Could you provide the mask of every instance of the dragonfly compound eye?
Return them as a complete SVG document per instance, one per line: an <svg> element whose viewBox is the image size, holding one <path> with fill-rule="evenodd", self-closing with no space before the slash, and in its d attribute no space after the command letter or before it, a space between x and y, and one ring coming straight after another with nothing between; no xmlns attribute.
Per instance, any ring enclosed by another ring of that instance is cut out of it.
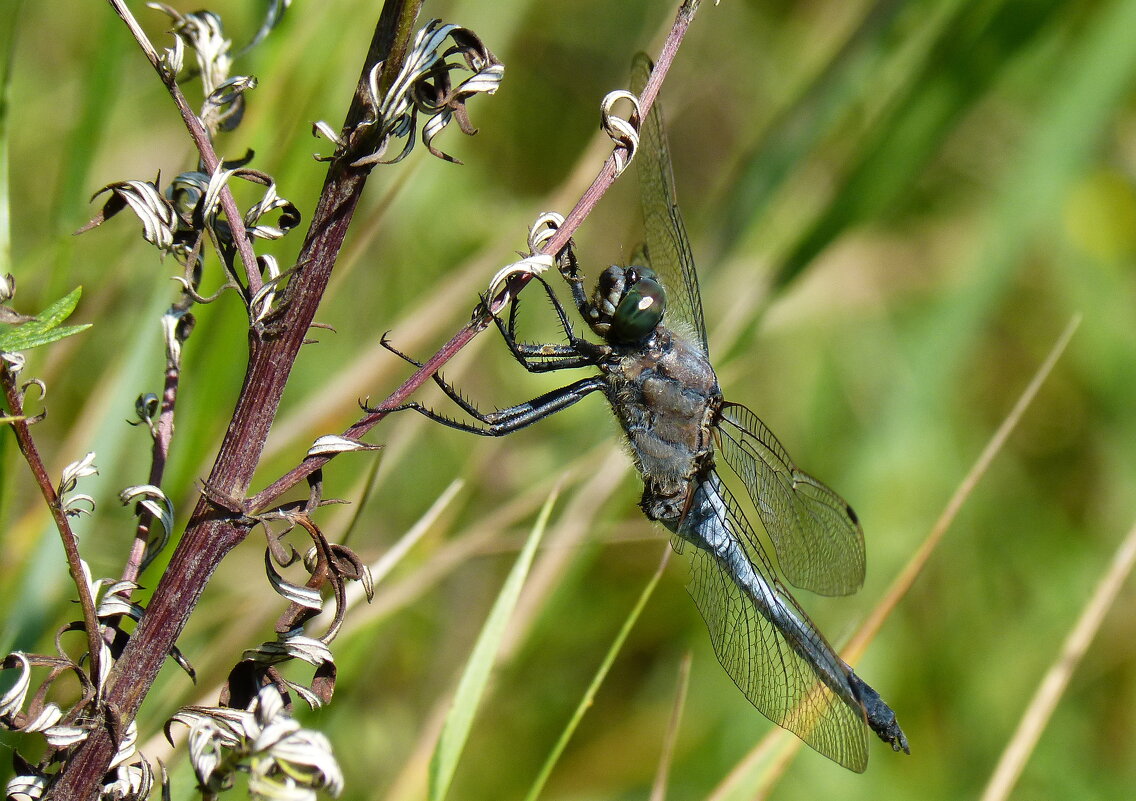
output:
<svg viewBox="0 0 1136 801"><path fill-rule="evenodd" d="M611 326L611 338L618 342L631 343L639 342L652 333L662 320L666 304L666 297L664 289L654 277L645 275L632 285L620 301L614 315Z"/></svg>

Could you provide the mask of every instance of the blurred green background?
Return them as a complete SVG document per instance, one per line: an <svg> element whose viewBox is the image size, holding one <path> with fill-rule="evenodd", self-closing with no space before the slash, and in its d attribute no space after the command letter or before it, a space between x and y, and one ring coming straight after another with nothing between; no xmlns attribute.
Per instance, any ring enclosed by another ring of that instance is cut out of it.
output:
<svg viewBox="0 0 1136 801"><path fill-rule="evenodd" d="M799 598L835 644L853 632L922 541L964 475L1074 314L1084 317L1069 349L920 576L856 667L896 710L913 746L908 758L873 740L869 772L855 776L804 748L771 792L776 799L960 799L981 793L1039 682L1136 515L1136 1L916 0L905 2L730 0L701 9L663 89L679 196L700 268L712 350L726 396L753 407L802 465L851 500L864 523L870 561L865 589L849 599ZM327 510L320 524L340 539L358 513L349 544L374 561L420 520L456 480L462 483L333 646L341 677L332 706L300 717L330 736L347 777L346 799L420 799L436 727L477 632L541 504L556 485L561 496L450 795L464 800L522 797L666 546L663 531L638 513L639 487L603 401L597 397L506 440L477 439L406 415L385 420L370 437L386 445L371 494L365 492L373 455L343 455L326 470L327 492L356 504ZM296 463L315 436L341 431L357 417L359 397L384 398L409 372L377 343L386 329L401 348L424 358L463 324L493 271L512 260L537 212L569 209L610 148L596 131L601 95L624 85L634 51L656 52L675 2L428 2L423 14L472 27L507 66L499 94L471 102L475 138L448 129L437 142L466 166L442 163L420 147L400 166L375 169L318 320L334 327L301 353L255 489ZM173 260L161 264L127 214L77 239L69 235L95 212L86 199L109 181L171 176L193 164L191 145L161 85L106 4L2 2L3 41L12 48L8 108L11 269L20 284L15 307L33 312L79 283L86 290L73 322L94 322L92 331L30 355L26 374L47 380L49 418L33 430L53 471L94 449L101 473L82 485L100 504L77 528L95 576L117 575L132 536L132 517L114 495L148 473L149 436L126 425L138 393L160 390L162 359L158 316L175 295ZM694 655L689 691L668 786L670 799L705 798L773 726L750 707L718 666L684 583L683 561L674 559L544 792L543 799L647 799L686 651ZM246 151L309 218L331 146L308 135L311 121L341 122L380 4L359 0L296 2L279 30L233 69L259 77L243 126L217 143L226 158ZM1013 797L1121 799L1136 788L1136 599L1127 585L1062 697ZM224 562L179 643L199 671L196 688L171 666L164 671L141 715L143 751L172 765L176 798L193 797L186 759L168 755L160 725L182 703L209 702L240 651L268 638L283 604L262 578L262 541L255 537ZM0 647L50 651L54 627L77 617L60 547L10 436L1 437ZM244 310L228 297L204 309L188 346L167 488L183 522L225 427L244 370ZM485 408L515 404L564 381L523 373L493 333L483 335L445 373ZM621 181L576 237L588 273L628 257L639 235L634 181ZM228 33L239 45L256 29L262 3L218 2ZM534 294L524 306L532 339L556 336L547 304ZM164 47L167 18L133 3L149 35ZM260 248L290 265L302 235ZM761 772L732 798L756 797ZM162 565L142 576L152 589Z"/></svg>

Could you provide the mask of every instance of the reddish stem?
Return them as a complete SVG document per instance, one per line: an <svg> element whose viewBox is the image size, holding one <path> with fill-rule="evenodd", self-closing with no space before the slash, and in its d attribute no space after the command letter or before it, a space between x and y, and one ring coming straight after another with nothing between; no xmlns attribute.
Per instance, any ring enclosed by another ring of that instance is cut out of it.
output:
<svg viewBox="0 0 1136 801"><path fill-rule="evenodd" d="M552 237L539 251L544 254L554 255L564 248L573 235L617 178L616 170L617 154L627 154L624 145L617 145L590 186L585 191ZM378 407L394 407L403 403L435 373L486 327L484 322L475 320L462 328L427 361L382 402ZM641 118L646 119L696 11L698 2L686 2L680 9L639 100ZM335 453L310 457L249 499L248 509L262 511L289 490L328 463ZM509 297L515 296L532 278L527 274L519 274L510 279L509 285L491 300L491 307L495 314L502 310ZM386 416L386 412L379 411L365 415L341 435L353 439L359 439Z"/></svg>
<svg viewBox="0 0 1136 801"><path fill-rule="evenodd" d="M288 376L320 302L368 175L366 171L350 168L344 159L332 162L294 273L281 298L282 314L272 336L259 326L249 331L250 354L243 388L206 484L212 498L243 498L258 462ZM243 540L250 529L248 521L214 505L203 493L142 618L108 679L106 697L109 714L102 727L94 729L78 748L46 797L63 801L92 801L98 797L101 783L124 727L132 720L218 564L229 551ZM381 12L344 127L351 132L364 117L367 77L373 64L383 61L383 85L388 85L401 65L422 0L388 0Z"/></svg>
<svg viewBox="0 0 1136 801"><path fill-rule="evenodd" d="M20 450L23 455L51 513L62 542L70 573L76 586L85 626L90 657L90 674L94 688L101 689L100 680L102 653L100 628L97 617L97 611L82 566L77 538L71 528L54 485L43 462L30 431L30 427L26 419L17 419L10 423ZM23 393L17 384L16 377L8 368L7 363L0 363L0 381L11 417L24 418Z"/></svg>
<svg viewBox="0 0 1136 801"><path fill-rule="evenodd" d="M215 173L221 162L214 149L210 137L197 114L191 108L176 82L176 77L166 73L154 47L122 0L108 0L113 9L123 20L169 92L200 155L203 168L211 176ZM236 233L245 231L244 220L228 186L222 188L220 195L220 204L230 228L234 245L240 257L245 272L248 297L253 297L263 285L257 260L248 236L241 236Z"/></svg>
<svg viewBox="0 0 1136 801"><path fill-rule="evenodd" d="M328 458L314 456L250 501L241 503L257 465L288 376L314 316L366 180L366 173L348 168L346 158L332 163L294 274L283 293L282 316L271 337L257 327L250 334L250 356L244 386L207 483L211 499L231 498L233 507L257 509L322 466ZM210 500L203 494L143 617L110 675L107 690L108 719L103 727L95 729L79 747L45 798L72 801L94 800L124 727L132 720L217 565L248 534L251 522ZM367 74L374 63L384 61L380 85L386 87L399 68L422 0L390 0L384 5L343 130L352 132L363 116ZM474 323L460 330L444 347L384 402L396 405L411 394L485 326ZM543 250L556 253L615 179L614 155L570 214L559 234ZM694 13L697 2L685 1L643 95L645 114L653 100ZM346 431L346 436L361 437L385 415L369 414ZM520 277L510 288L515 292L528 280ZM494 298L494 309L504 304L504 296Z"/></svg>

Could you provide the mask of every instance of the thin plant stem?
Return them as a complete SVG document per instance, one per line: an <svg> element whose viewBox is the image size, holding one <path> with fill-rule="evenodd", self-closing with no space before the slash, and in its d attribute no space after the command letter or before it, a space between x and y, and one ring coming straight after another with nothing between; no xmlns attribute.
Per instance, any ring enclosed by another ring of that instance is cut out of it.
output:
<svg viewBox="0 0 1136 801"><path fill-rule="evenodd" d="M160 488L164 477L174 430L174 417L181 372L180 367L172 357L168 356L158 419L154 426L150 471L147 483ZM140 571L150 538L154 517L147 509L143 508L140 513L132 547L122 575L122 581L136 581ZM123 593L125 597L129 597L129 593Z"/></svg>
<svg viewBox="0 0 1136 801"><path fill-rule="evenodd" d="M668 780L686 701L693 656L691 652L687 651L680 662L675 698L658 766L649 801L665 801Z"/></svg>
<svg viewBox="0 0 1136 801"><path fill-rule="evenodd" d="M617 157L627 152L623 145L616 145L590 186L586 189L550 240L539 251L547 255L554 255L561 250L615 181ZM382 409L401 405L434 374L489 325L489 317L480 314L453 335L440 349L379 405ZM695 0L689 0L681 6L640 98L640 115L646 118L686 33L699 3ZM261 511L294 486L323 467L335 454L310 457L249 499L249 509ZM515 296L532 278L527 274L519 274L510 279L506 286L488 304L493 313L499 313L505 306L509 298ZM361 438L388 414L380 410L366 415L346 430L342 436L354 439Z"/></svg>
<svg viewBox="0 0 1136 801"><path fill-rule="evenodd" d="M959 512L974 491L1034 400L1068 345L1083 318L1078 314L1071 319L1030 381L953 494L926 538L865 621L859 627L841 652L849 662L856 662L878 633L884 622L899 602L909 591Z"/></svg>
<svg viewBox="0 0 1136 801"><path fill-rule="evenodd" d="M1108 570L1101 579L1077 621L1027 707L1026 711L1003 753L982 796L982 801L1003 801L1008 798L1076 669L1099 629L1105 615L1114 603L1120 590L1136 564L1136 525L1134 525L1119 546Z"/></svg>
<svg viewBox="0 0 1136 801"><path fill-rule="evenodd" d="M544 787L551 773L587 710L593 705L595 697L635 623L658 584L669 561L672 551L668 542L656 571L648 582L611 645L576 708L525 797L525 801L536 801Z"/></svg>
<svg viewBox="0 0 1136 801"><path fill-rule="evenodd" d="M62 543L69 570L76 587L87 637L87 645L90 656L90 676L97 693L101 696L103 689L101 680L102 660L102 642L96 607L82 563L77 539L30 431L30 427L23 410L22 393L14 375L5 364L0 367L0 380L11 417L15 418L10 421L18 446L49 509Z"/></svg>
<svg viewBox="0 0 1136 801"><path fill-rule="evenodd" d="M200 155L204 171L211 175L216 172L221 162L214 149L209 135L198 116L189 105L174 76L164 70L157 52L123 0L107 0L112 8L124 22L141 49L167 88ZM220 204L233 235L233 243L240 257L245 274L247 289L250 299L260 290L263 284L255 254L249 237L236 234L245 231L244 220L228 185L222 188L220 195Z"/></svg>

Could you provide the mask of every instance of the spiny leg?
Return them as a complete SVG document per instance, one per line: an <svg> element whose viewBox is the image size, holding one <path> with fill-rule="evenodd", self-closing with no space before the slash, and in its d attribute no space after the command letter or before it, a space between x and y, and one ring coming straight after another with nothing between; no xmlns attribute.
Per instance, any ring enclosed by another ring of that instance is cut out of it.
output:
<svg viewBox="0 0 1136 801"><path fill-rule="evenodd" d="M467 413L476 418L480 416L480 411L456 388L444 380L440 373L435 372L431 377L444 393ZM380 343L383 347L416 367L420 368L424 365L391 345L385 333ZM417 404L407 404L400 407L385 410L381 407L369 407L364 404L363 408L369 413L374 413L380 411L396 411L405 408L410 408Z"/></svg>
<svg viewBox="0 0 1136 801"><path fill-rule="evenodd" d="M578 262L574 250L574 242L570 239L558 255L558 270L569 286L573 300L582 317L588 319L588 313L591 307L584 286L584 278L580 272Z"/></svg>
<svg viewBox="0 0 1136 801"><path fill-rule="evenodd" d="M607 347L594 344L575 335L565 310L551 286L541 276L533 275L534 279L540 282L558 318L569 344L537 344L518 342L516 336L517 308L518 299L514 299L507 323L494 314L493 319L512 354L528 371L536 373L575 368L595 365L611 352Z"/></svg>
<svg viewBox="0 0 1136 801"><path fill-rule="evenodd" d="M571 406L587 395L604 387L604 380L597 375L551 391L524 403L491 413L482 413L467 402L451 395L456 402L482 425L463 423L440 414L414 401L387 409L381 407L372 411L394 412L411 409L432 420L452 428L483 436L503 436L525 427L541 419Z"/></svg>

